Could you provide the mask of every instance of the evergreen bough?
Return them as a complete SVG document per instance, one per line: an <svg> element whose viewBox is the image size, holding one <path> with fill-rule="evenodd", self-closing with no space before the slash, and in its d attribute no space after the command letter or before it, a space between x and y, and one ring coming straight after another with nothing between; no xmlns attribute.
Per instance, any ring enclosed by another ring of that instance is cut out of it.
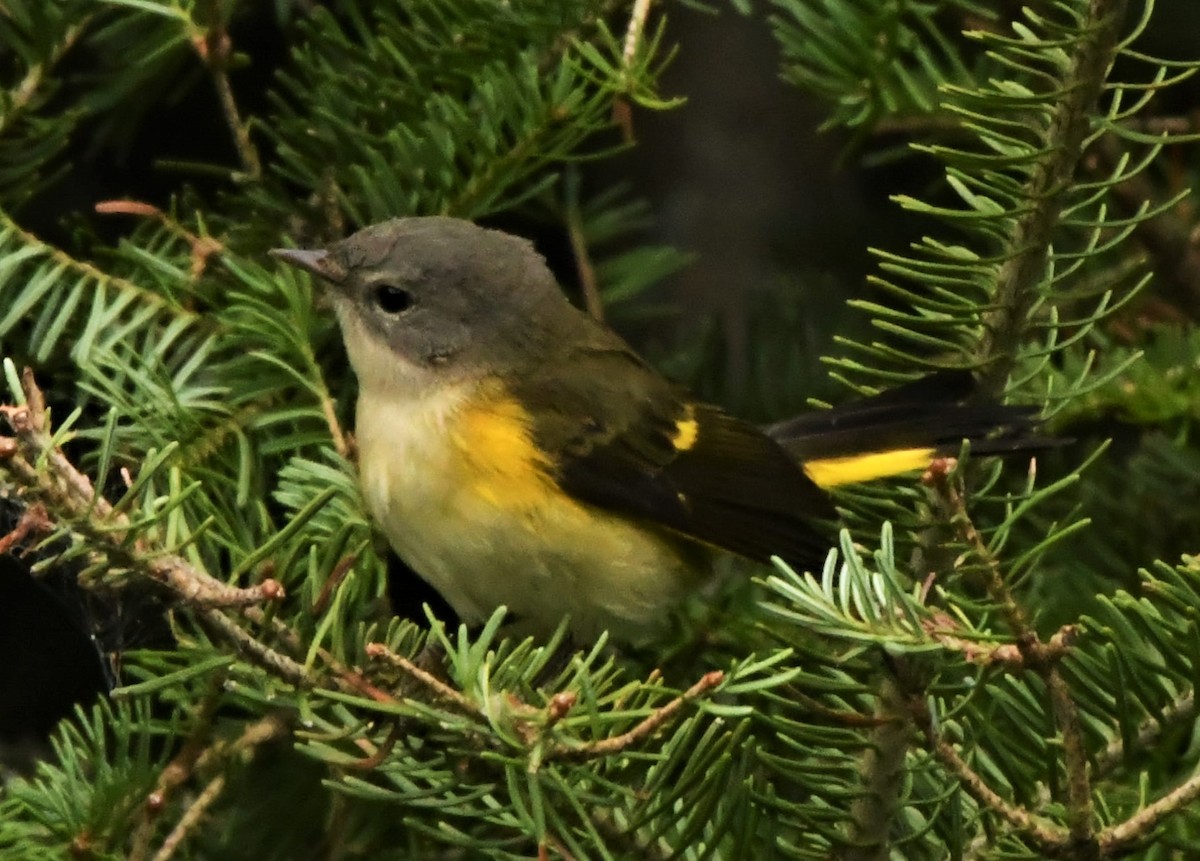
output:
<svg viewBox="0 0 1200 861"><path fill-rule="evenodd" d="M857 303L876 321L878 340L842 343L830 366L856 390L868 391L940 367L972 367L990 394L1043 404L1052 427L1075 429L1114 413L1135 427L1167 429L1178 444L1146 432L1131 456L1082 445L1047 458L1049 479L1019 463L940 462L922 479L842 495L847 527L821 572L775 571L758 591L730 588L685 620L673 650L622 655L601 642L563 662L558 643L505 640L499 613L480 633L391 619L382 611L383 567L357 490L345 417L352 387L331 320L306 279L264 257L273 244L321 242L387 216L442 213L477 219L507 213L562 222L580 255L619 237L639 208L618 193L579 201L576 164L620 150L632 107L671 107L654 89L671 37L641 3L455 1L275 3L290 48L256 113L243 107L238 78L257 55L234 37L249 4L220 0L7 0L0 11L0 303L9 431L0 441L0 486L25 512L4 548L37 546L35 572L70 570L84 589L110 597L155 596L171 641L122 651L120 688L62 724L43 763L0 789L0 853L6 859L82 858L919 858L1158 857L1199 842L1197 752L1189 741L1200 662L1200 562L1156 555L1181 543L1175 532L1138 544L1131 524L1176 522L1196 550L1197 481L1196 334L1187 328L1121 337L1122 309L1157 294L1194 320L1200 289L1187 257L1192 170L1157 195L1166 156L1194 152L1188 123L1156 114L1159 95L1200 68L1142 54L1139 38L1157 10L1120 0L1044 0L1020 9L969 0L776 0L770 11L787 79L828 100L830 121L865 140L899 131L945 171L930 200L897 199L934 226L910 250L879 249L875 298ZM75 134L113 147L199 72L229 135L230 163L202 167L220 186L180 184L169 212L137 201L97 201L105 217L135 220L115 245L96 234L91 217L54 243L29 231L24 213L62 177ZM637 248L588 262L594 304L622 307L679 260L666 250ZM433 644L446 656L435 674L418 659Z"/></svg>

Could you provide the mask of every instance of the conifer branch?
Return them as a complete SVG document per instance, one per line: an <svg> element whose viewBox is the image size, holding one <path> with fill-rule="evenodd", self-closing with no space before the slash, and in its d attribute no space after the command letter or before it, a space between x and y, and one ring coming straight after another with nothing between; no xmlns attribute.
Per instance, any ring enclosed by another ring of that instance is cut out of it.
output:
<svg viewBox="0 0 1200 861"><path fill-rule="evenodd" d="M224 792L227 780L226 773L220 770L188 806L182 816L160 846L152 861L168 861L179 849L185 840L199 825L205 814ZM217 752L223 758L237 753L252 752L256 748L287 735L290 731L288 724L277 714L271 714L249 725L238 739L226 746L221 746Z"/></svg>
<svg viewBox="0 0 1200 861"><path fill-rule="evenodd" d="M474 720L483 720L478 707L471 703L463 694L406 658L393 652L381 643L370 643L364 648L368 657L385 660L428 689L435 697L452 705L464 715Z"/></svg>
<svg viewBox="0 0 1200 861"><path fill-rule="evenodd" d="M93 553L103 554L111 560L167 587L177 599L194 609L202 620L238 647L249 659L301 689L313 685L308 672L292 659L265 646L227 616L220 608L239 609L249 620L262 624L268 620L260 605L282 601L284 594L282 586L270 577L251 587L233 587L198 569L179 556L146 546L142 540L125 541L131 522L127 513L115 511L111 503L95 490L89 478L75 468L62 451L53 444L45 410L44 398L28 368L22 377L24 405L0 407L0 413L14 431L15 438L0 438L0 450L10 453L0 461L0 471L11 476L26 498L42 505L50 522L62 525L84 537Z"/></svg>
<svg viewBox="0 0 1200 861"><path fill-rule="evenodd" d="M531 159L540 160L538 154L542 143L554 127L566 119L566 115L560 115L558 111L567 111L562 107L555 107L544 111L537 125L527 131L523 137L514 141L508 149L491 161L479 172L472 175L456 195L442 206L440 214L469 218L477 216L476 207L493 192L498 178L504 176L516 167Z"/></svg>
<svg viewBox="0 0 1200 861"><path fill-rule="evenodd" d="M578 760L611 756L648 737L669 721L685 704L696 699L719 685L725 679L722 671L710 671L678 697L659 708L628 731L619 735L584 744L570 746L558 745L548 750L545 759L557 759Z"/></svg>
<svg viewBox="0 0 1200 861"><path fill-rule="evenodd" d="M876 726L872 731L862 757L861 771L862 783L859 796L851 806L849 846L840 856L846 861L886 861L892 850L891 835L905 777L905 765L913 733L910 719L899 684L892 678L884 678L880 683L875 712Z"/></svg>
<svg viewBox="0 0 1200 861"><path fill-rule="evenodd" d="M1104 775L1116 768L1128 757L1157 743L1165 730L1183 723L1192 721L1196 713L1195 690L1189 690L1171 701L1160 713L1141 722L1134 733L1127 748L1122 738L1117 735L1094 759L1094 773L1098 776Z"/></svg>
<svg viewBox="0 0 1200 861"><path fill-rule="evenodd" d="M44 242L38 237L20 227L4 210L0 208L0 231L12 233L22 246L35 250L38 255L48 258L57 266L93 280L101 284L108 284L125 294L136 296L139 302L166 311L174 317L207 326L204 318L194 312L182 308L159 293L147 289L127 279L107 273L89 262L77 259L59 249Z"/></svg>
<svg viewBox="0 0 1200 861"><path fill-rule="evenodd" d="M200 702L193 720L193 728L177 753L160 773L154 789L147 796L142 806L141 816L134 830L128 861L143 861L149 854L154 833L154 826L158 816L164 809L175 790L190 779L198 762L207 749L207 742L220 701L220 685L210 684L208 691Z"/></svg>
<svg viewBox="0 0 1200 861"><path fill-rule="evenodd" d="M1069 188L1090 129L1090 119L1105 83L1107 71L1115 57L1127 0L1091 0L1080 24L1081 39L1073 46L1071 62L1061 83L1061 94L1039 149L1046 154L1034 167L1022 196L1030 206L1017 218L1007 242L1008 251L996 277L994 293L995 309L984 315L982 335L974 350L974 363L980 367L980 391L999 396L1019 356L1020 347L1031 327L1029 316L1039 295L1038 289L1046 273L1052 236L1064 206L1064 194Z"/></svg>
<svg viewBox="0 0 1200 861"><path fill-rule="evenodd" d="M1200 320L1200 243L1194 233L1194 227L1176 211L1168 210L1138 221L1133 234L1145 249L1159 278L1160 289L1193 321ZM1143 172L1128 177L1112 186L1112 198L1125 217L1134 217L1146 206L1158 210L1159 195ZM1095 173L1102 174L1114 170L1119 157L1118 142L1111 134L1097 144L1083 164Z"/></svg>
<svg viewBox="0 0 1200 861"><path fill-rule="evenodd" d="M658 708L632 728L622 734L586 743L572 744L551 744L544 753L542 760L581 760L611 756L650 736L671 720L682 707L721 684L725 674L720 671L710 671L680 695ZM486 723L487 715L463 694L406 658L393 652L381 643L371 643L365 648L369 657L385 660L418 682L440 699L471 719ZM543 716L548 726L559 722L576 702L573 694L559 694L554 697L544 711L522 703L513 702L518 709ZM534 735L526 734L529 740L533 740Z"/></svg>
<svg viewBox="0 0 1200 861"><path fill-rule="evenodd" d="M178 555L153 552L136 540L130 549L125 540L131 521L126 513L115 511L111 503L95 491L90 480L71 463L50 437L41 393L28 369L24 375L26 406L0 406L0 412L14 432L13 445L4 447L13 453L0 462L0 469L9 473L27 496L40 503L50 521L61 523L88 536L90 545L157 582L164 584L179 598L195 606L206 607L244 607L283 599L283 587L271 578L251 587L233 587L199 570Z"/></svg>
<svg viewBox="0 0 1200 861"><path fill-rule="evenodd" d="M923 731L930 751L955 777L966 793L983 807L1005 821L1046 856L1057 857L1068 844L1070 836L1066 830L1019 805L1009 802L993 790L982 777L960 755L953 744L939 734L927 704L922 697L913 697L909 708L916 723Z"/></svg>
<svg viewBox="0 0 1200 861"><path fill-rule="evenodd" d="M1095 845L1094 814L1088 756L1077 706L1059 665L1063 652L1059 649L1052 650L1040 637L1006 582L999 561L983 539L969 515L960 479L952 469L950 460L946 459L932 464L925 477L936 490L961 540L981 564L984 586L992 600L997 603L1013 634L1025 668L1040 675L1047 688L1055 723L1062 737L1067 796L1066 807L1072 843L1081 846Z"/></svg>
<svg viewBox="0 0 1200 861"><path fill-rule="evenodd" d="M88 15L66 28L61 37L42 61L31 66L21 80L9 93L5 106L6 110L0 113L0 137L2 137L29 106L38 94L49 73L75 45L88 28L94 16Z"/></svg>
<svg viewBox="0 0 1200 861"><path fill-rule="evenodd" d="M568 180L568 196L565 212L567 230L586 310L596 320L604 321L604 307L583 228L583 223L577 195L577 182Z"/></svg>
<svg viewBox="0 0 1200 861"><path fill-rule="evenodd" d="M1143 808L1124 822L1106 829L1099 835L1098 844L1103 857L1119 857L1124 854L1135 844L1145 839L1167 817L1187 807L1200 798L1200 775L1192 777L1162 798Z"/></svg>
<svg viewBox="0 0 1200 861"><path fill-rule="evenodd" d="M222 13L215 0L207 0L208 16L214 22L207 30L193 29L191 40L194 49L212 77L226 122L229 128L242 165L243 178L252 182L260 181L262 174L262 165L260 156L250 136L248 126L243 120L228 75L229 62L233 52L232 42Z"/></svg>

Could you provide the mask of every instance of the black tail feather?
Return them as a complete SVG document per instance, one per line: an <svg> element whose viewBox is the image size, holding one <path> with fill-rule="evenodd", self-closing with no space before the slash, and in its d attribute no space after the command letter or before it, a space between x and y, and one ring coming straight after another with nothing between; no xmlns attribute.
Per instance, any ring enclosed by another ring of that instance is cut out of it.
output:
<svg viewBox="0 0 1200 861"><path fill-rule="evenodd" d="M1044 448L1057 445L1059 441L1035 435L1038 409L1028 406L1011 406L985 400L973 400L976 390L975 379L969 370L938 372L887 391L827 410L812 411L767 427L765 431L798 460L807 461L900 449L930 447L950 456L958 452L964 439L972 440L972 451L986 455Z"/></svg>

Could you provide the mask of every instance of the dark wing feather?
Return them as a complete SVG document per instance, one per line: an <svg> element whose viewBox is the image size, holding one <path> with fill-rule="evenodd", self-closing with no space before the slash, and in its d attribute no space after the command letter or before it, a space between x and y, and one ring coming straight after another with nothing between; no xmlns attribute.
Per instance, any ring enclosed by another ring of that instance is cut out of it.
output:
<svg viewBox="0 0 1200 861"><path fill-rule="evenodd" d="M752 425L733 418L714 407L691 402L684 393L666 382L618 342L603 348L577 349L562 366L529 376L519 397L535 417L535 432L539 445L556 459L559 485L574 498L613 512L658 525L698 541L764 562L776 554L798 567L812 567L822 561L831 541L816 521L836 517L830 501L776 442ZM696 421L694 440L687 448L675 445L679 421Z"/></svg>
<svg viewBox="0 0 1200 861"><path fill-rule="evenodd" d="M964 438L972 439L972 451L978 454L1043 448L1047 441L1032 436L1035 408L1005 405L985 400L972 400L976 385L969 370L939 372L869 397L855 400L828 410L814 410L768 427L764 431L800 462L880 451L929 446L947 454L957 454Z"/></svg>

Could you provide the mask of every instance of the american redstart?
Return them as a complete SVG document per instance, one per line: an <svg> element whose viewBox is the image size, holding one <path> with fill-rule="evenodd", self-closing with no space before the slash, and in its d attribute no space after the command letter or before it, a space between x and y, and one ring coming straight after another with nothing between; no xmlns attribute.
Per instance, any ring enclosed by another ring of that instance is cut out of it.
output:
<svg viewBox="0 0 1200 861"><path fill-rule="evenodd" d="M801 570L820 565L830 544L826 524L837 516L824 488L924 468L939 452L957 452L964 438L996 451L1017 448L1032 422L1029 409L970 401L974 382L969 371L940 373L833 410L815 411L763 429L733 417L663 378L612 331L570 303L529 241L450 217L399 218L371 226L323 250L277 250L271 253L328 281L351 363L359 380L356 427L361 485L369 511L399 556L443 595L465 623L480 623L504 604L525 630L545 633L569 615L574 635L591 639L604 629L625 640L644 640L663 628L671 608L713 576L715 558L723 551L763 562L777 555Z"/></svg>

